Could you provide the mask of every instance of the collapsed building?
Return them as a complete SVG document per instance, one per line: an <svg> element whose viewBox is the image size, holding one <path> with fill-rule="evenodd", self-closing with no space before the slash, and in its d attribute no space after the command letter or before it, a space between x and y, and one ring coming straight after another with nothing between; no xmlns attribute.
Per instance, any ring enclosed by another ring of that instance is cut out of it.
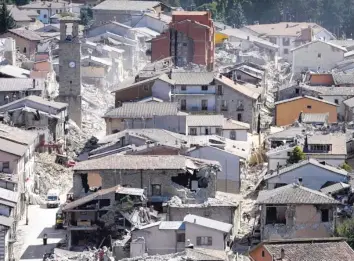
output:
<svg viewBox="0 0 354 261"><path fill-rule="evenodd" d="M91 232L91 238L98 234L91 231L101 231L100 226L105 227L114 225L114 229L110 228L110 233L115 230L124 231L129 231L137 227L161 220L183 220L177 212L178 217L174 217L168 212L166 203L173 197L177 197L183 204L204 204L208 207L208 202L216 197L216 177L220 169L219 162L197 159L179 155L121 155L117 154L80 162L74 167L73 192L73 202L66 205L62 210L71 215L67 215L68 230L70 234L70 245L75 246L83 241L81 231ZM129 195L128 206L123 204L119 195ZM227 217L227 221L233 224L237 216L233 212L233 218ZM111 235L120 238L123 233ZM232 209L236 212L237 207L235 203ZM219 219L226 220L220 215ZM193 208L189 212L193 215ZM114 215L112 212L120 212Z"/></svg>

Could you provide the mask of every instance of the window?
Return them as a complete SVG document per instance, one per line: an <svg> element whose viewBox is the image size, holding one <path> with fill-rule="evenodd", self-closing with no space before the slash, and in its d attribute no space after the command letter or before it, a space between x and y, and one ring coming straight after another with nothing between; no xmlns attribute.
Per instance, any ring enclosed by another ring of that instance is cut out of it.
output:
<svg viewBox="0 0 354 261"><path fill-rule="evenodd" d="M27 49L26 51L26 47L23 48L23 53L26 53Z"/></svg>
<svg viewBox="0 0 354 261"><path fill-rule="evenodd" d="M187 110L186 109L186 100L184 99L183 98L180 102L182 112L183 111Z"/></svg>
<svg viewBox="0 0 354 261"><path fill-rule="evenodd" d="M197 135L197 128L190 128L189 134L192 135Z"/></svg>
<svg viewBox="0 0 354 261"><path fill-rule="evenodd" d="M181 88L182 91L186 91L186 86L184 85L182 85Z"/></svg>
<svg viewBox="0 0 354 261"><path fill-rule="evenodd" d="M42 16L45 18L47 18L47 15L45 14Z"/></svg>
<svg viewBox="0 0 354 261"><path fill-rule="evenodd" d="M286 224L286 213L287 207L285 206L280 206L276 207L272 206L267 206L266 211L266 224Z"/></svg>
<svg viewBox="0 0 354 261"><path fill-rule="evenodd" d="M241 75L238 75L236 76L237 80L241 80Z"/></svg>
<svg viewBox="0 0 354 261"><path fill-rule="evenodd" d="M161 196L161 185L159 184L155 184L151 185L152 196Z"/></svg>
<svg viewBox="0 0 354 261"><path fill-rule="evenodd" d="M223 90L222 85L218 85L217 88L217 93L218 95L222 95L223 94Z"/></svg>
<svg viewBox="0 0 354 261"><path fill-rule="evenodd" d="M144 91L149 91L149 86L148 85L144 85L144 88L143 86Z"/></svg>
<svg viewBox="0 0 354 261"><path fill-rule="evenodd" d="M201 245L211 246L212 244L212 237L203 236L201 237L197 237L197 246L203 246Z"/></svg>
<svg viewBox="0 0 354 261"><path fill-rule="evenodd" d="M283 45L284 46L289 46L290 44L290 39L288 38L284 38L282 39Z"/></svg>
<svg viewBox="0 0 354 261"><path fill-rule="evenodd" d="M235 130L231 130L230 133L230 139L232 140L236 140L236 131Z"/></svg>
<svg viewBox="0 0 354 261"><path fill-rule="evenodd" d="M202 91L208 91L208 86L206 85L204 85L201 87Z"/></svg>
<svg viewBox="0 0 354 261"><path fill-rule="evenodd" d="M318 58L321 58L321 53L318 53Z"/></svg>
<svg viewBox="0 0 354 261"><path fill-rule="evenodd" d="M185 233L178 233L177 236L177 242L185 242Z"/></svg>
<svg viewBox="0 0 354 261"><path fill-rule="evenodd" d="M237 100L237 102L236 107L237 105L236 110L239 111L243 111L244 110L243 101L241 100Z"/></svg>
<svg viewBox="0 0 354 261"><path fill-rule="evenodd" d="M216 128L216 134L220 136L222 136L222 129L220 128Z"/></svg>
<svg viewBox="0 0 354 261"><path fill-rule="evenodd" d="M60 11L57 9L56 12L57 13Z"/></svg>
<svg viewBox="0 0 354 261"><path fill-rule="evenodd" d="M329 222L329 209L322 209L321 212L321 221L324 222Z"/></svg>
<svg viewBox="0 0 354 261"><path fill-rule="evenodd" d="M208 100L202 100L201 102L201 106L203 111L207 111L208 109Z"/></svg>
<svg viewBox="0 0 354 261"><path fill-rule="evenodd" d="M339 103L338 99L336 99L334 100L335 104L339 104Z"/></svg>
<svg viewBox="0 0 354 261"><path fill-rule="evenodd" d="M222 100L221 103L221 111L228 111L227 101L226 100Z"/></svg>
<svg viewBox="0 0 354 261"><path fill-rule="evenodd" d="M3 162L2 165L3 169L9 169L10 165L9 166L9 162Z"/></svg>
<svg viewBox="0 0 354 261"><path fill-rule="evenodd" d="M210 129L209 128L205 128L205 135L210 135L211 133Z"/></svg>
<svg viewBox="0 0 354 261"><path fill-rule="evenodd" d="M37 13L40 14L40 10L37 10Z"/></svg>
<svg viewBox="0 0 354 261"><path fill-rule="evenodd" d="M313 107L311 105L307 105L307 108L310 109Z"/></svg>
<svg viewBox="0 0 354 261"><path fill-rule="evenodd" d="M296 88L295 91L296 94L299 94L299 88Z"/></svg>
<svg viewBox="0 0 354 261"><path fill-rule="evenodd" d="M277 43L277 39L274 37L270 37L269 40L271 43L276 44Z"/></svg>
<svg viewBox="0 0 354 261"><path fill-rule="evenodd" d="M238 113L237 116L238 121L242 121L242 114L240 113Z"/></svg>
<svg viewBox="0 0 354 261"><path fill-rule="evenodd" d="M183 46L187 46L187 43L183 43Z"/></svg>
<svg viewBox="0 0 354 261"><path fill-rule="evenodd" d="M285 48L284 50L284 54L289 54L289 50Z"/></svg>
<svg viewBox="0 0 354 261"><path fill-rule="evenodd" d="M287 156L290 157L291 156L291 152L287 152Z"/></svg>
<svg viewBox="0 0 354 261"><path fill-rule="evenodd" d="M263 249L262 253L262 257L265 257L265 251Z"/></svg>

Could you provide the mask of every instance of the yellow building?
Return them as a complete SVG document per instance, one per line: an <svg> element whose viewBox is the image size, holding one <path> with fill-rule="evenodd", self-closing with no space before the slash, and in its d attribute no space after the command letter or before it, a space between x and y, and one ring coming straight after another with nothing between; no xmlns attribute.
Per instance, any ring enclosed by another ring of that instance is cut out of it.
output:
<svg viewBox="0 0 354 261"><path fill-rule="evenodd" d="M224 34L220 32L216 32L215 35L215 44L221 44L226 40L228 39L228 35Z"/></svg>

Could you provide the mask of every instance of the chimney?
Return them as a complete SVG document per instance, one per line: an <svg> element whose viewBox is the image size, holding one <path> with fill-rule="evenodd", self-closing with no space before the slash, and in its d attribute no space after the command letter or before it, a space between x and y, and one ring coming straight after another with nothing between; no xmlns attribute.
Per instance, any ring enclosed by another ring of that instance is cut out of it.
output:
<svg viewBox="0 0 354 261"><path fill-rule="evenodd" d="M285 260L285 252L284 248L281 248L280 259L280 260L284 260L285 261L284 258Z"/></svg>
<svg viewBox="0 0 354 261"><path fill-rule="evenodd" d="M289 24L286 24L286 28L289 28Z"/></svg>
<svg viewBox="0 0 354 261"><path fill-rule="evenodd" d="M250 40L250 36L247 36L247 40Z"/></svg>
<svg viewBox="0 0 354 261"><path fill-rule="evenodd" d="M302 186L302 181L303 181L302 177L299 177L298 180L298 185Z"/></svg>
<svg viewBox="0 0 354 261"><path fill-rule="evenodd" d="M168 74L168 78L171 79L172 79L172 70L170 70Z"/></svg>
<svg viewBox="0 0 354 261"><path fill-rule="evenodd" d="M194 220L194 223L196 223L196 217Z"/></svg>
<svg viewBox="0 0 354 261"><path fill-rule="evenodd" d="M32 85L33 90L34 89L36 84L36 80L34 79L33 78Z"/></svg>

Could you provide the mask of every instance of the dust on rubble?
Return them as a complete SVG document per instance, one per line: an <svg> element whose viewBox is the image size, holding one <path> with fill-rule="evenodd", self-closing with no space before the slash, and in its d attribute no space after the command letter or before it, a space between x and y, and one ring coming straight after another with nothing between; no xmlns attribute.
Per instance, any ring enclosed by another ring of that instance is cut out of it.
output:
<svg viewBox="0 0 354 261"><path fill-rule="evenodd" d="M72 168L68 168L62 165L55 163L56 153L51 154L47 153L36 153L35 158L35 166L34 171L35 175L38 175L38 181L37 188L40 195L45 196L49 189L58 189L61 193L67 193L71 189L73 182L73 172Z"/></svg>

